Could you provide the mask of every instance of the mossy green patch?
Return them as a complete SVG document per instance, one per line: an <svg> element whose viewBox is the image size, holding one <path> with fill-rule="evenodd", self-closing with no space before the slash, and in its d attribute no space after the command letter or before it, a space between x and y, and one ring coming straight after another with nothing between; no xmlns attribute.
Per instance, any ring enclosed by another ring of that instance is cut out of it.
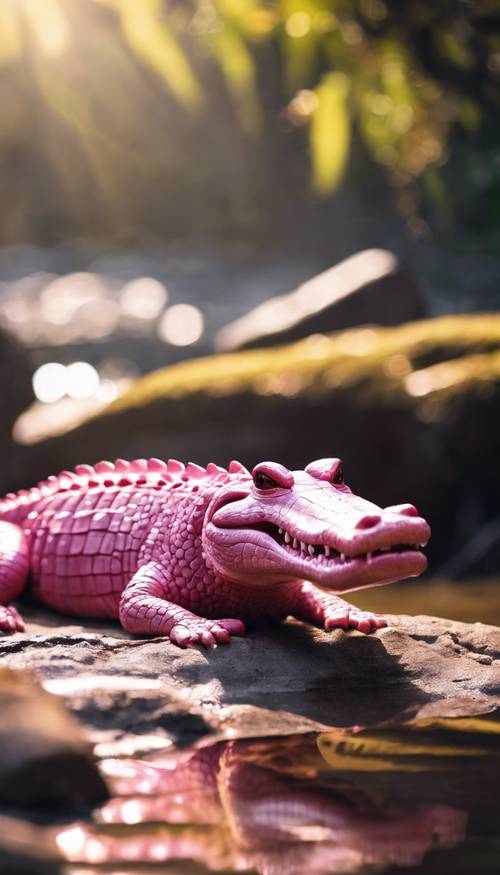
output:
<svg viewBox="0 0 500 875"><path fill-rule="evenodd" d="M296 343L275 348L244 351L197 359L159 370L135 382L130 390L110 406L109 413L121 412L130 407L147 405L169 397L173 399L199 393L220 396L249 392L264 395L294 396L310 392L323 394L335 389L363 386L371 393L386 395L397 394L409 400L437 393L442 397L479 382L483 388L500 377L500 314L489 314L450 316L410 323L394 328L363 327L330 335L315 335Z"/></svg>

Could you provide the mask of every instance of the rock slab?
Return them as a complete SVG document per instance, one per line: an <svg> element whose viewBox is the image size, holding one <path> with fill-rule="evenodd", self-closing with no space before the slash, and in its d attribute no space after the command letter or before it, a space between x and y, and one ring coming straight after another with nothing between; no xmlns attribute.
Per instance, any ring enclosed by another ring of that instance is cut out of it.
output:
<svg viewBox="0 0 500 875"><path fill-rule="evenodd" d="M329 634L292 621L277 628L254 632L215 650L189 649L183 651L162 638L132 639L117 626L92 623L81 625L41 612L29 618L27 633L0 640L0 666L32 669L50 690L63 696L67 704L92 730L94 740L109 739L119 745L127 738L158 746L166 740L177 745L194 743L207 734L233 738L297 733L329 727L374 726L405 723L419 718L469 716L493 712L500 704L500 629L480 623L470 624L429 617L390 616L390 626L370 636L340 630Z"/></svg>
<svg viewBox="0 0 500 875"><path fill-rule="evenodd" d="M392 326L421 318L425 315L424 301L414 279L390 251L371 249L359 252L307 281L290 293L270 298L240 318L221 329L216 338L216 348L225 351L269 346L293 342L316 333L323 333L368 324Z"/></svg>

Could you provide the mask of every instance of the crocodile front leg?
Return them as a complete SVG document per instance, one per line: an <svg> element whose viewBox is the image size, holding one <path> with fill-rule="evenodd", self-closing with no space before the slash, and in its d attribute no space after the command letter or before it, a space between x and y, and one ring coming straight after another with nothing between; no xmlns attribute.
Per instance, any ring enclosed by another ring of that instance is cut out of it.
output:
<svg viewBox="0 0 500 875"><path fill-rule="evenodd" d="M339 597L324 593L312 584L308 582L302 582L297 589L296 602L292 605L291 614L298 619L311 623L327 630L338 628L346 629L353 628L365 633L387 626L387 619L374 613L362 611Z"/></svg>
<svg viewBox="0 0 500 875"><path fill-rule="evenodd" d="M28 574L29 564L27 543L22 531L18 526L1 520L0 525L0 633L11 634L24 630L24 623L16 607L6 605L21 593L25 585Z"/></svg>
<svg viewBox="0 0 500 875"><path fill-rule="evenodd" d="M168 601L163 596L166 587L161 568L152 562L140 568L123 591L120 602L119 611L120 621L124 629L135 634L146 634L158 636L166 636L174 643L182 647L186 647L199 642L207 647L214 647L218 644L228 642L232 633L237 636L245 633L245 625L239 619L227 619L209 620L198 616L176 604Z"/></svg>

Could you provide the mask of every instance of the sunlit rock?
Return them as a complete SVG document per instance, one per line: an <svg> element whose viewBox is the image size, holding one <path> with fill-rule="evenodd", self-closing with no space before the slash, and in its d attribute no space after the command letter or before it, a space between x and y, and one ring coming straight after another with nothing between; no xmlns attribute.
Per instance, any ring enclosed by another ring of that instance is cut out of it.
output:
<svg viewBox="0 0 500 875"><path fill-rule="evenodd" d="M395 325L423 317L425 313L423 297L414 279L408 270L400 265L396 256L387 251L372 249L358 253L307 281L292 292L271 298L221 330L216 337L216 348L223 350L229 350L268 346L294 341L312 335L364 324Z"/></svg>
<svg viewBox="0 0 500 875"><path fill-rule="evenodd" d="M337 727L372 727L382 724L401 724L421 720L489 714L500 706L500 629L479 623L469 624L425 616L389 616L389 626L367 637L356 632L324 632L292 621L265 631L251 631L245 636L209 652L196 648L182 650L162 638L132 639L115 624L86 621L82 627L42 609L23 607L28 620L27 632L0 640L0 658L3 666L33 669L51 692L59 695L89 729L93 739L107 756L137 755L157 749L159 743L181 747L203 740L285 735Z"/></svg>

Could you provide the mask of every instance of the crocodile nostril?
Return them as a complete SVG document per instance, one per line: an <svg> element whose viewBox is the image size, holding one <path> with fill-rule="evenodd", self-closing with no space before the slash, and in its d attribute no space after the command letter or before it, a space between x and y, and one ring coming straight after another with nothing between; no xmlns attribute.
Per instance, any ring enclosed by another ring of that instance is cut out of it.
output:
<svg viewBox="0 0 500 875"><path fill-rule="evenodd" d="M355 527L357 529L366 529L373 528L381 522L381 516L377 515L366 515L360 519L357 523Z"/></svg>
<svg viewBox="0 0 500 875"><path fill-rule="evenodd" d="M401 507L399 511L400 515L411 517L420 517L419 513L416 507L410 504Z"/></svg>

